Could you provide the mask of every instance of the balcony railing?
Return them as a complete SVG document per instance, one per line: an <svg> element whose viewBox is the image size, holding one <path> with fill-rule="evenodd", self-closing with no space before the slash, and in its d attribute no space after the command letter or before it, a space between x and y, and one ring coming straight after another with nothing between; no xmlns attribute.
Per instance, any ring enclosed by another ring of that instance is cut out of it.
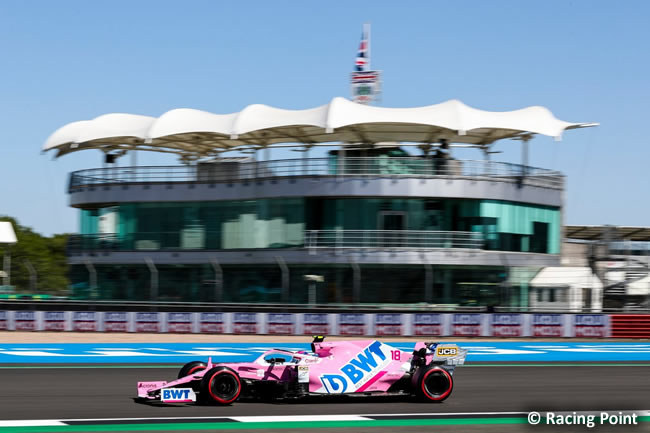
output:
<svg viewBox="0 0 650 433"><path fill-rule="evenodd" d="M427 249L448 248L483 249L483 237L481 233L473 232L445 231L383 230L311 230L306 233L305 246L309 248L358 248L381 249Z"/></svg>
<svg viewBox="0 0 650 433"><path fill-rule="evenodd" d="M278 177L311 176L388 177L412 177L421 178L436 177L482 179L497 181L512 182L556 189L563 189L563 177L560 172L508 163L479 160L461 160L451 159L445 160L420 157L385 157L316 158L308 158L265 161L220 161L201 163L195 165L114 167L81 170L70 174L69 192L100 185L152 183L226 183L241 182Z"/></svg>
<svg viewBox="0 0 650 433"><path fill-rule="evenodd" d="M263 246L256 242L249 245L245 242L240 242L237 247L224 248L217 232L207 231L198 236L184 236L178 232L161 232L135 233L121 236L117 234L94 234L70 235L67 247L69 254L98 251L146 251L169 250L230 250L253 249L307 248L311 249L322 248L414 249L430 249L449 248L480 249L484 248L482 233L470 232L448 231L379 230L309 230L304 232L304 239L288 240Z"/></svg>

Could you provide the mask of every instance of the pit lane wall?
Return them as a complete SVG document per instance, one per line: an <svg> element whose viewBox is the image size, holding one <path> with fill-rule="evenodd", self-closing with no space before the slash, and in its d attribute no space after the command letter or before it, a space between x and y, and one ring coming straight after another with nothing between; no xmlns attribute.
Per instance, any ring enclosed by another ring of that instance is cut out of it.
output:
<svg viewBox="0 0 650 433"><path fill-rule="evenodd" d="M550 337L605 338L611 336L609 315L603 314L499 313L274 313L249 312L243 313L155 312L99 312L77 311L0 311L0 331L42 331L180 333L239 334L296 335L378 336L397 337L405 336L494 337Z"/></svg>

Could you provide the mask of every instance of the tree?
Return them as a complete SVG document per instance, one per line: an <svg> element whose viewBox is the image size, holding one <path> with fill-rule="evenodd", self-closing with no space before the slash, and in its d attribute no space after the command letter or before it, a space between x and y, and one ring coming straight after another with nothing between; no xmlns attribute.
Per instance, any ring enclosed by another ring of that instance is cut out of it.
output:
<svg viewBox="0 0 650 433"><path fill-rule="evenodd" d="M50 237L46 237L34 232L31 228L20 225L16 219L8 216L0 216L0 221L7 221L11 222L16 233L17 243L12 245L0 245L0 255L11 254L11 284L19 290L24 291L44 293L57 293L62 294L67 291L69 283L67 275L68 269L65 254L65 250L68 234L57 234ZM35 290L31 287L29 267L30 263L36 272L37 278Z"/></svg>

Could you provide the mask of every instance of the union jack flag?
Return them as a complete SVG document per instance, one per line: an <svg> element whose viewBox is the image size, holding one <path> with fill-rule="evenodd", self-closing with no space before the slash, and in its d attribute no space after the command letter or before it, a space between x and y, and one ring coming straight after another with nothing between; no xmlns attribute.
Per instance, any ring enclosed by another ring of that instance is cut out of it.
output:
<svg viewBox="0 0 650 433"><path fill-rule="evenodd" d="M369 61L368 56L368 35L365 28L362 33L361 40L355 63L356 71L368 71L368 65Z"/></svg>

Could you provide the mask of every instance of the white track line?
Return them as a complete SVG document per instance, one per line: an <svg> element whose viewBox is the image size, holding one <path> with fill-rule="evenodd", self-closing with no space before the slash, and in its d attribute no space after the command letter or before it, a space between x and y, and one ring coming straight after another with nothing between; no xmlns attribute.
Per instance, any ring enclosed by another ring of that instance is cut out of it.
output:
<svg viewBox="0 0 650 433"><path fill-rule="evenodd" d="M329 421L359 421L370 420L374 417L388 416L393 417L418 417L429 416L434 417L467 416L500 416L525 415L530 412L437 412L419 413L394 413L335 415L299 415L277 416L236 416L232 417L222 416L217 417L203 416L181 417L144 417L122 418L87 418L54 420L50 419L38 420L0 420L0 427L25 427L66 426L68 422L113 422L118 423L128 421L162 421L185 420L219 420L228 419L238 422L284 422L301 421L306 422ZM650 416L650 411L646 410L631 411L627 410L620 410L624 414L630 414L635 413L639 416ZM577 414L597 414L601 412L615 413L620 411L614 410L595 410L591 411L576 411ZM569 411L553 411L557 414L573 413Z"/></svg>
<svg viewBox="0 0 650 433"><path fill-rule="evenodd" d="M370 420L372 419L357 415L296 415L294 416L253 416L231 417L230 418L236 421L241 422L298 422L302 421L305 422L330 421L362 421Z"/></svg>
<svg viewBox="0 0 650 433"><path fill-rule="evenodd" d="M67 426L64 422L57 420L11 420L7 421L0 421L0 427L34 427L57 426Z"/></svg>
<svg viewBox="0 0 650 433"><path fill-rule="evenodd" d="M395 416L401 417L416 416L467 416L490 415L526 415L530 412L471 412L437 413L438 412L419 413L383 413L367 414L359 415L364 417Z"/></svg>

